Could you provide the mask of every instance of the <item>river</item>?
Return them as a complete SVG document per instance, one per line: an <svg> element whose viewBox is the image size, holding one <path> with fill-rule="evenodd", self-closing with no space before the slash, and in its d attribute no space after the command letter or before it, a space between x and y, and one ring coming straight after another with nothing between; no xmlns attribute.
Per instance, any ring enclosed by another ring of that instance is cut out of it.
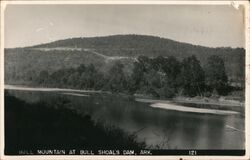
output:
<svg viewBox="0 0 250 160"><path fill-rule="evenodd" d="M175 110L162 107L155 107L159 103L146 103L142 101L137 101L132 97L100 92L93 92L74 90L67 90L59 89L49 90L17 88L7 88L8 93L29 103L32 103L42 101L52 101L59 98L68 99L72 109L76 110L80 114L89 114L95 121L99 121L108 125L113 125L122 129L125 131L136 134L140 141L145 141L148 146L157 147L164 149L245 149L245 117L241 114L216 114L197 112L184 112L180 110Z"/></svg>

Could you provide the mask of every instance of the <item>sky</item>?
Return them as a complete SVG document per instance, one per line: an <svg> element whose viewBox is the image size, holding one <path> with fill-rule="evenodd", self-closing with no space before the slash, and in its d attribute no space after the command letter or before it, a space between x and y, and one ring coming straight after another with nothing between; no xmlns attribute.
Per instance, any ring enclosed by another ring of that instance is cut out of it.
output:
<svg viewBox="0 0 250 160"><path fill-rule="evenodd" d="M244 9L241 5L238 10L229 5L216 6L214 5L137 5L88 5L84 4L78 5L23 5L7 5L5 12L4 30L5 36L5 48L23 47L38 44L50 42L61 39L80 37L88 37L103 36L119 34L129 34L152 35L170 39L182 42L211 47L244 47Z"/></svg>

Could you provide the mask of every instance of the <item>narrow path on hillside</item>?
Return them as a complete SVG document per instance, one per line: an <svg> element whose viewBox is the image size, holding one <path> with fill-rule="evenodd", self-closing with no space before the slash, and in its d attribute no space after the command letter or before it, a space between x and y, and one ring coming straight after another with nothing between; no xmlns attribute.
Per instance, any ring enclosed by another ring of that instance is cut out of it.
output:
<svg viewBox="0 0 250 160"><path fill-rule="evenodd" d="M82 48L78 48L62 47L56 47L54 48L32 48L33 50L46 51L44 52L49 51L83 51L91 53L101 57L105 59L106 60L112 60L127 59L135 60L137 59L133 57L123 56L108 56L94 50L95 49Z"/></svg>

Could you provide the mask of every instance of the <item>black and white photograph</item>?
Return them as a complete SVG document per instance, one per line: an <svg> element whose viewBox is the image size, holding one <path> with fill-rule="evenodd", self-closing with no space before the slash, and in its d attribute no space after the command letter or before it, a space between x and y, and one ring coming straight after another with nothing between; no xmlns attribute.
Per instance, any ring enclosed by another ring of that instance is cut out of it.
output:
<svg viewBox="0 0 250 160"><path fill-rule="evenodd" d="M246 16L248 5L243 3L207 4L194 4L124 3L47 3L22 3L6 3L3 11L3 38L4 42L2 46L3 56L3 94L4 145L2 149L5 156L50 156L54 155L99 156L235 156L246 156L247 141L246 86L247 69Z"/></svg>

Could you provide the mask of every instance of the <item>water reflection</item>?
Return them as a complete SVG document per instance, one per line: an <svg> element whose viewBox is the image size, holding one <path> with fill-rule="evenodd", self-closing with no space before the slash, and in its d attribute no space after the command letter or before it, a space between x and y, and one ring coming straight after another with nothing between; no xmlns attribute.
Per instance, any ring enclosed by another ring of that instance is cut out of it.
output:
<svg viewBox="0 0 250 160"><path fill-rule="evenodd" d="M228 125L236 127L240 130L244 131L244 117L236 115L230 116L226 116L206 114L188 113L161 109L159 108L151 108L149 103L145 103L137 102L130 98L131 97L97 93L88 93L89 96L83 97L68 95L63 95L58 92L42 92L20 91L9 91L9 93L19 98L31 103L42 101L47 101L54 105L59 98L66 102L68 107L73 109L82 114L89 114L94 120L98 121L119 127L128 132L135 133L137 134L140 140L145 140L148 145L152 147L159 147L167 149L244 149L244 132L236 131L225 127ZM68 98L68 102L64 100Z"/></svg>

